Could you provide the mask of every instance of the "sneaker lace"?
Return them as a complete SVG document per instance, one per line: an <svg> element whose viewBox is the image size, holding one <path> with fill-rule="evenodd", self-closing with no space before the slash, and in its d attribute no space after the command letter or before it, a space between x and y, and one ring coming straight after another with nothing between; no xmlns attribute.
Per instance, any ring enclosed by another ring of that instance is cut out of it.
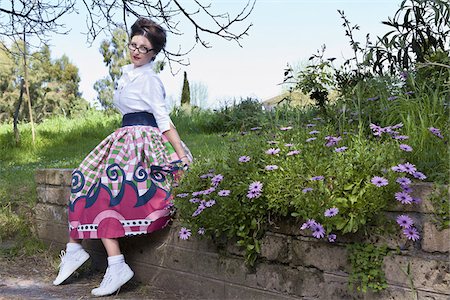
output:
<svg viewBox="0 0 450 300"><path fill-rule="evenodd" d="M59 255L59 256L61 260L60 264L59 265L59 266L63 265L64 261L64 259L66 256L66 252L65 250L61 250L60 254Z"/></svg>

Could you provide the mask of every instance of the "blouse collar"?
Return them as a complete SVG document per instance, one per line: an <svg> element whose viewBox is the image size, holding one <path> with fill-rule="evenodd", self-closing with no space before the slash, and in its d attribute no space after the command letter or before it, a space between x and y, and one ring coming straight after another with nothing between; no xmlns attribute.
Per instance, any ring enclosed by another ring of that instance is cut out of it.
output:
<svg viewBox="0 0 450 300"><path fill-rule="evenodd" d="M149 70L153 71L153 62L150 62L146 64L139 67L135 68L133 64L129 64L123 67L123 75L126 75L132 80L141 74Z"/></svg>

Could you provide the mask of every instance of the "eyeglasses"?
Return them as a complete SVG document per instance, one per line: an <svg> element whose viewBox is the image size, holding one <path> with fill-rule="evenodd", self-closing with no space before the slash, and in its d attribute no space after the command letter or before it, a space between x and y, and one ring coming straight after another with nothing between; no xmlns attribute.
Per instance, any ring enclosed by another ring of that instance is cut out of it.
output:
<svg viewBox="0 0 450 300"><path fill-rule="evenodd" d="M132 51L136 50L136 49L140 52L138 53L146 54L154 49L148 49L148 48L144 46L136 47L138 46L134 43L128 43L128 48Z"/></svg>

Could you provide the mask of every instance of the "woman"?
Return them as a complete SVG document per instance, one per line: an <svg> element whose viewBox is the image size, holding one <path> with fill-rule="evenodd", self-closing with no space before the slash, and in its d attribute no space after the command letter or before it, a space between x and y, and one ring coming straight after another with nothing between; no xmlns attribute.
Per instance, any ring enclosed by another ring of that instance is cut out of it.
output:
<svg viewBox="0 0 450 300"><path fill-rule="evenodd" d="M69 206L69 224L70 236L66 251L62 253L59 274L53 283L58 286L65 280L89 258L89 254L81 247L82 239L101 239L108 256L108 266L102 282L99 287L92 290L92 295L99 296L113 294L135 274L125 262L119 246L118 238L126 236L144 234L163 228L169 222L171 214L171 188L183 168L187 167L192 159L190 152L181 141L166 109L164 87L151 67L155 57L164 47L166 42L166 34L163 28L149 19L139 18L131 28L131 38L128 45L132 64L122 67L122 75L117 83L114 98L114 104L123 115L121 128L117 130L100 143L85 159L73 173L71 194Z"/></svg>

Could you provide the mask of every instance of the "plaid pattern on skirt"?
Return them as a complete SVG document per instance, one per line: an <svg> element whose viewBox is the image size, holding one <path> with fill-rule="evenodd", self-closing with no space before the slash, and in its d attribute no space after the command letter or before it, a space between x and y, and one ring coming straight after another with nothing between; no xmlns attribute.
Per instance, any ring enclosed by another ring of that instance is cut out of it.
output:
<svg viewBox="0 0 450 300"><path fill-rule="evenodd" d="M127 126L118 129L102 141L96 148L92 150L79 166L72 174L72 182L69 206L69 224L70 236L75 239L115 238L132 235L145 234L165 227L171 218L171 190L182 170L180 160L169 141L161 133L158 128L150 126ZM192 157L187 147L183 144L190 160Z"/></svg>

